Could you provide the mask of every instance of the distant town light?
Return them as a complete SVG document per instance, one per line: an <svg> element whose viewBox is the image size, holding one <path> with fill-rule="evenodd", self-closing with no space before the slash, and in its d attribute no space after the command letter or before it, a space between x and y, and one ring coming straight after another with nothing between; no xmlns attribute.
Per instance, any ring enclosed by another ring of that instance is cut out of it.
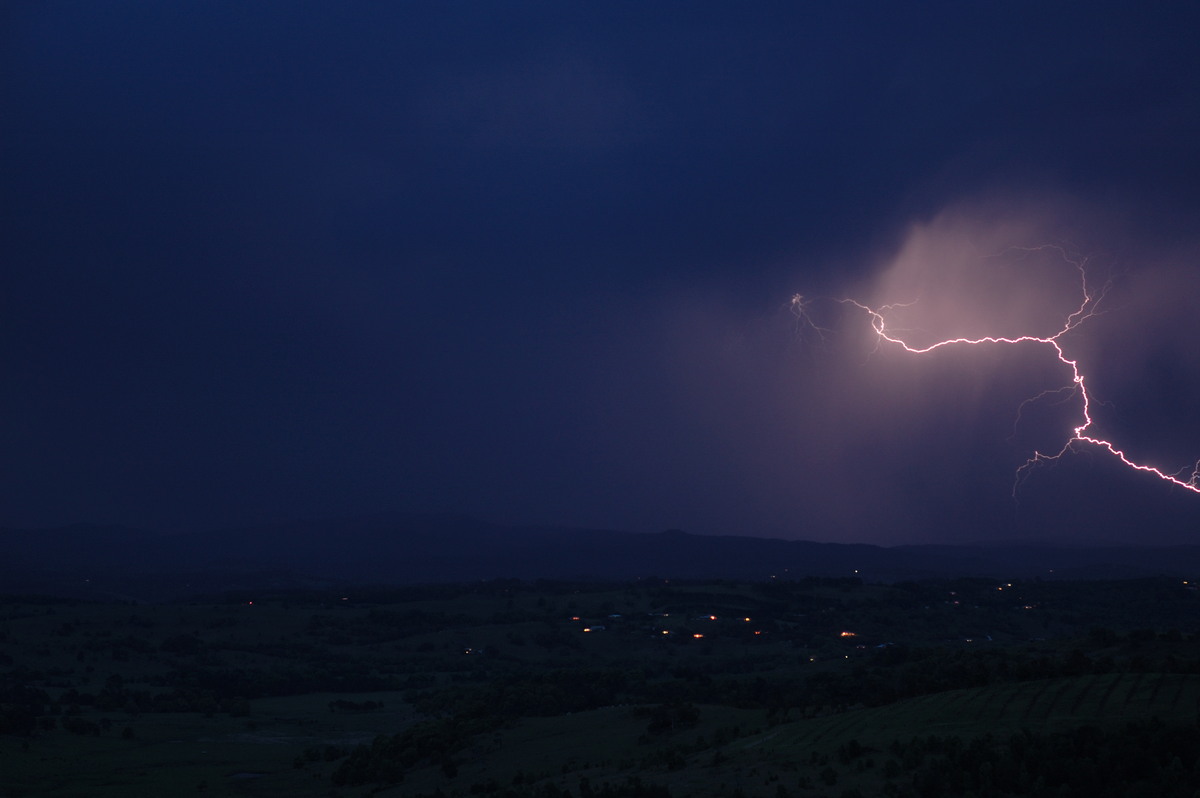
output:
<svg viewBox="0 0 1200 798"><path fill-rule="evenodd" d="M842 631L839 636L844 638L848 637L853 637L858 635L854 632L850 631Z"/></svg>

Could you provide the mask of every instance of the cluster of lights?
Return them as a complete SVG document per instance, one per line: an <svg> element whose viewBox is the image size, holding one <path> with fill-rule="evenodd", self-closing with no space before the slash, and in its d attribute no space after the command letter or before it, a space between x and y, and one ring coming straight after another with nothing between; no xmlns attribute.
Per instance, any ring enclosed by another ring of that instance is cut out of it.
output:
<svg viewBox="0 0 1200 798"><path fill-rule="evenodd" d="M587 633L606 631L608 627L601 625L589 625L581 627L581 631ZM718 621L718 616L712 614L693 617L693 621ZM706 633L698 633L684 632L692 639L705 639ZM658 634L662 636L669 636L673 634L670 629L659 629ZM569 617L571 622L582 622L582 617L577 615ZM744 623L752 623L753 619L748 616L743 616L739 620ZM664 612L660 613L654 613L657 617L664 618L669 617L669 613ZM763 629L753 630L753 635L760 636L764 634ZM620 616L609 616L615 618Z"/></svg>

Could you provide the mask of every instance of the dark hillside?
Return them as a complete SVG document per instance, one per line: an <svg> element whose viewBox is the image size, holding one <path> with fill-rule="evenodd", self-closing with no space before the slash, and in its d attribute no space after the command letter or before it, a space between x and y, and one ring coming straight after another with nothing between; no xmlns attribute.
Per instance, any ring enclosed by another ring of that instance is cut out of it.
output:
<svg viewBox="0 0 1200 798"><path fill-rule="evenodd" d="M42 592L71 595L158 598L244 586L298 587L331 584L430 584L492 579L633 579L646 577L748 579L857 576L867 581L891 582L912 579L965 576L1004 578L1128 578L1159 575L1190 577L1200 573L1200 547L1057 547L1020 544L885 547L729 536L699 536L676 530L651 534L564 528L505 526L457 516L398 515L394 516L288 524L202 533L167 535L119 527L79 526L40 530L0 530L0 592Z"/></svg>

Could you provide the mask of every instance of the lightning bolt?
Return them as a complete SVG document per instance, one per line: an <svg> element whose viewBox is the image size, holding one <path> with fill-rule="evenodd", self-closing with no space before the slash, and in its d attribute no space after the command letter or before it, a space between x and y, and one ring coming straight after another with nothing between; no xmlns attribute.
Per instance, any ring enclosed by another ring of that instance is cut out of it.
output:
<svg viewBox="0 0 1200 798"><path fill-rule="evenodd" d="M1045 453L1037 450L1017 471L1013 489L1014 493L1030 470L1040 465L1057 461L1080 445L1090 445L1105 450L1130 469L1150 474L1193 493L1200 494L1200 460L1190 467L1186 466L1174 472L1167 472L1157 467L1135 461L1112 442L1093 433L1094 420L1091 414L1093 399L1078 361L1067 355L1062 342L1063 337L1097 314L1100 301L1104 298L1108 285L1098 290L1089 288L1085 260L1074 260L1060 247L1048 246L1021 250L1028 252L1047 249L1057 252L1077 269L1080 277L1081 297L1078 307L1066 317L1058 331L1048 336L1025 335L1013 337L995 336L949 338L924 346L914 346L888 327L886 315L893 308L910 306L916 303L882 305L877 309L852 299L838 300L868 314L877 339L877 346L894 345L913 355L921 355L951 346L1008 345L1031 344L1049 348L1070 374L1070 383L1061 387L1047 390L1024 401L1018 409L1018 417L1025 406L1050 396L1067 394L1063 401L1073 396L1079 397L1081 409L1078 423L1060 449L1054 453ZM803 302L797 307L793 306L798 314L803 312Z"/></svg>
<svg viewBox="0 0 1200 798"><path fill-rule="evenodd" d="M814 333L823 344L828 330L817 325L813 320L808 311L811 300L800 293L795 293L788 304L791 313L796 317L797 335L802 341L810 333Z"/></svg>

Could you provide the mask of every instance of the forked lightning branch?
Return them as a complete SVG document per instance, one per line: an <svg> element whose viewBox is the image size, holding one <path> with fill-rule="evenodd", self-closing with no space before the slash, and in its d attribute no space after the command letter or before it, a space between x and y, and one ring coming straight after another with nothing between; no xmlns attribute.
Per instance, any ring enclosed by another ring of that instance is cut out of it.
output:
<svg viewBox="0 0 1200 798"><path fill-rule="evenodd" d="M1036 450L1018 470L1014 488L1014 494L1024 476L1035 466L1058 460L1081 445L1097 447L1109 453L1130 469L1150 474L1193 493L1200 494L1200 461L1173 472L1168 472L1157 466L1136 461L1111 441L1093 433L1092 398L1078 360L1067 355L1062 342L1063 337L1094 316L1106 291L1089 289L1084 262L1070 259L1065 252L1055 246L1040 249L1053 249L1078 270L1081 294L1080 303L1063 321L1062 326L1052 335L993 336L948 338L923 346L914 345L888 326L888 313L896 308L912 306L913 302L882 305L876 308L852 299L838 300L860 310L868 316L879 346L892 345L914 356L924 355L946 347L1035 344L1050 348L1069 375L1071 381L1063 386L1046 390L1023 403L1021 407L1046 397L1067 394L1077 397L1080 409L1077 423L1056 452L1048 453ZM818 330L807 317L805 298L797 294L792 301L792 311L807 324Z"/></svg>

